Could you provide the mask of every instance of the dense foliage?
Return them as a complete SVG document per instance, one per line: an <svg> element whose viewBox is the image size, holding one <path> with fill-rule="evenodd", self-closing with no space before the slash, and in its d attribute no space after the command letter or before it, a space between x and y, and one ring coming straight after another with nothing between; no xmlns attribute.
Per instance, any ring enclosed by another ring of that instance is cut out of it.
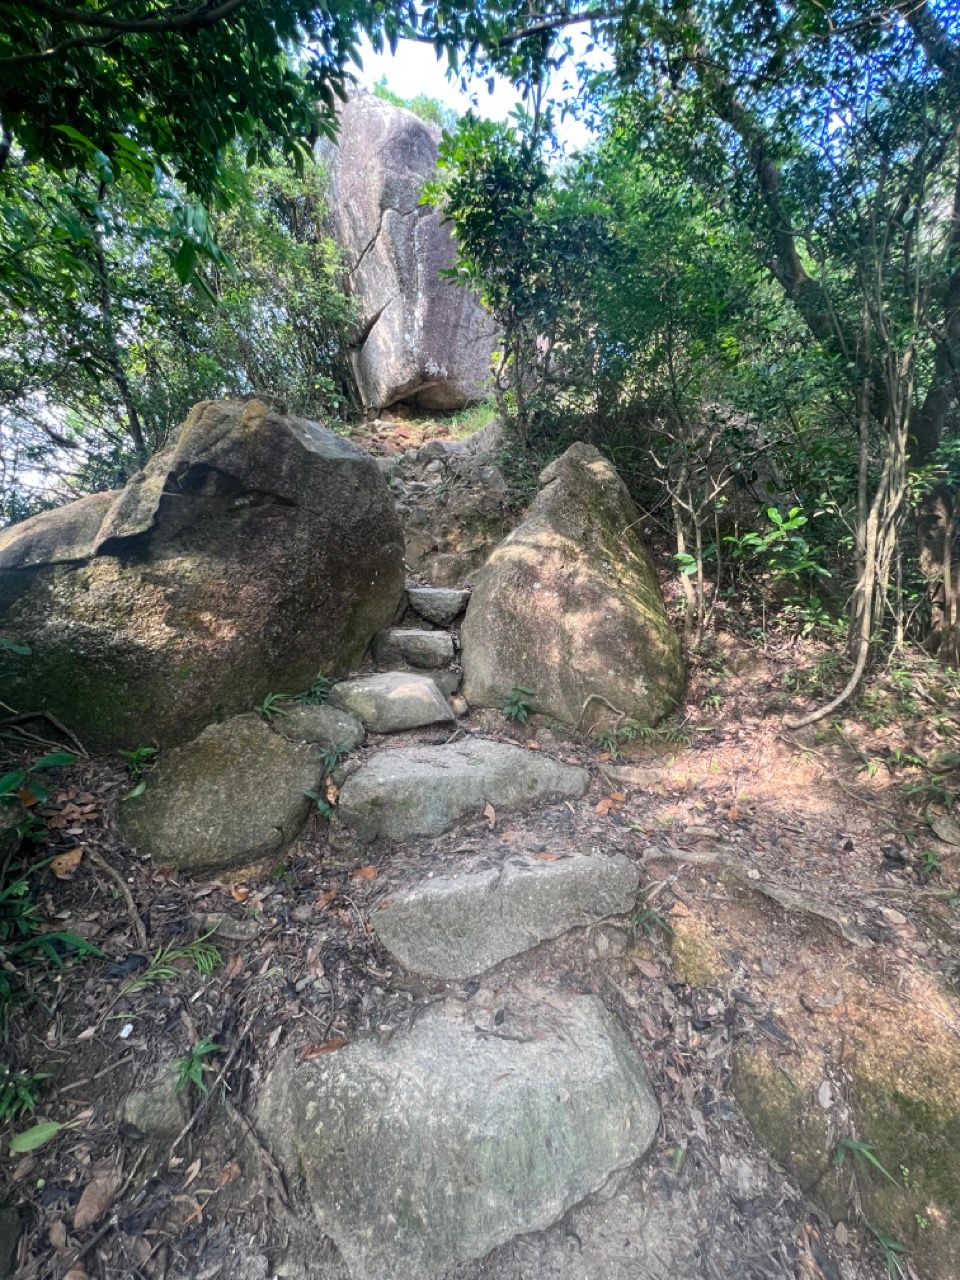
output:
<svg viewBox="0 0 960 1280"><path fill-rule="evenodd" d="M186 283L174 268L181 250L171 248L167 227L168 197L165 187L144 189L126 177L108 184L78 174L71 184L54 182L41 166L23 167L21 196L36 215L33 228L20 221L11 233L25 245L19 256L16 287L0 317L0 519L20 519L38 505L122 483L163 441L195 401L233 391L276 390L295 410L325 418L350 408L352 390L344 351L354 312L341 288L339 253L325 231L325 175L312 161L298 173L286 166L232 169L233 197L227 209L208 221L200 209L193 212L217 253ZM44 220L71 223L63 239L43 228Z"/></svg>
<svg viewBox="0 0 960 1280"><path fill-rule="evenodd" d="M465 275L482 287L507 330L505 373L521 435L591 412L590 431L602 435L614 422L663 474L682 561L701 589L691 604L702 622L704 561L744 547L718 529L733 478L754 455L778 456L780 486L804 480L796 520L819 506L850 532L824 541L845 555L859 672L878 627L923 616L909 579L911 562L926 574L934 642L948 658L958 653L956 522L953 514L960 356L960 20L950 3L871 8L857 3L825 7L802 2L786 7L646 4L596 12L592 33L612 54L616 70L598 75L580 66L587 100L603 123L600 152L586 161L548 173L543 157L547 125L539 111L513 133L477 125L447 148L444 199L463 248ZM520 17L485 46L493 63L518 60L534 82L543 66L570 64L571 47L556 39L578 15L549 8L534 20ZM650 451L649 427L658 419L670 457ZM785 450L772 447L785 425L796 437ZM752 531L761 543L783 526ZM814 556L807 574L823 576ZM716 463L728 480L717 489Z"/></svg>
<svg viewBox="0 0 960 1280"><path fill-rule="evenodd" d="M111 482L150 453L191 397L265 381L298 404L331 411L350 396L343 358L350 316L336 283L336 259L309 211L315 177L261 166L276 147L301 167L324 130L362 33L378 47L403 35L428 41L464 75L502 71L522 89L529 110L508 128L469 118L455 130L444 111L420 98L404 103L447 128L443 179L431 197L446 208L462 250L461 279L480 289L505 331L498 391L522 449L542 456L574 436L596 439L630 472L636 493L674 537L692 634L701 631L728 587L759 579L815 626L847 616L860 670L874 636L911 625L952 658L960 645L955 504L960 374L960 23L955 0L769 4L644 1L611 6L468 0L429 6L350 3L312 10L293 0L266 9L240 0L183 11L141 3L77 10L33 1L6 5L0 64L18 71L0 92L0 290L9 306L0 343L5 431L14 431L17 481L5 497L7 520L25 512L24 471L49 495L45 470L67 471L74 490ZM566 161L555 153L544 89L550 77L579 81L581 107L599 127L591 153ZM570 38L583 29L606 57L597 62Z"/></svg>

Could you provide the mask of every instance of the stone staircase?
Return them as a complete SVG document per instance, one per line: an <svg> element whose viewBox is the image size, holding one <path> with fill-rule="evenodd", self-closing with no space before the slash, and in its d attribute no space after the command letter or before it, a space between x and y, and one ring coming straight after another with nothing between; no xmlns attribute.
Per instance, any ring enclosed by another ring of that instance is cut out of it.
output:
<svg viewBox="0 0 960 1280"><path fill-rule="evenodd" d="M441 1280L519 1234L544 1229L646 1153L658 1128L659 1110L644 1068L622 1027L595 995L573 992L532 966L506 1001L495 971L503 962L577 929L633 912L640 876L631 859L590 849L508 853L492 833L487 845L444 861L442 867L419 872L398 891L388 890L368 909L368 921L394 962L409 973L444 983L440 995L385 1044L368 1038L305 1062L286 1052L264 1082L257 1122L283 1169L300 1179L322 1232L334 1240L352 1280ZM456 621L468 602L466 590L410 585L407 614L373 646L377 669L334 685L327 711L356 717L376 740L338 772L339 798L331 839L340 852L381 842L413 842L420 848L462 820L537 804L543 807L584 796L588 772L520 746L477 734L456 716ZM422 741L430 727L447 733L446 741Z"/></svg>

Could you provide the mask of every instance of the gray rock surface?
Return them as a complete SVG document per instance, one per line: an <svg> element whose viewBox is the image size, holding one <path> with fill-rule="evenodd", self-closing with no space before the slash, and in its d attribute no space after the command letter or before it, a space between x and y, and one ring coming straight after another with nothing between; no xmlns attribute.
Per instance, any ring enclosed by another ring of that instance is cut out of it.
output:
<svg viewBox="0 0 960 1280"><path fill-rule="evenodd" d="M333 705L350 711L360 719L370 732L387 733L453 720L454 714L434 679L428 676L404 671L392 671L363 676L339 683L331 689L330 700Z"/></svg>
<svg viewBox="0 0 960 1280"><path fill-rule="evenodd" d="M381 836L400 841L415 835L438 835L464 816L480 812L489 801L496 809L513 809L536 801L583 795L589 782L586 770L561 764L546 755L487 739L474 738L444 745L380 750L346 781L340 795L336 821L366 842Z"/></svg>
<svg viewBox="0 0 960 1280"><path fill-rule="evenodd" d="M336 234L345 254L349 286L360 308L359 340L354 355L354 369L364 406L375 410L405 400L428 410L450 410L482 398L491 384L491 354L496 342L496 328L474 295L440 274L455 265L456 255L451 233L438 212L421 204L422 186L435 177L440 130L406 110L361 92L340 108L338 145L329 149L332 209Z"/></svg>
<svg viewBox="0 0 960 1280"><path fill-rule="evenodd" d="M254 706L270 691L296 692L310 685L319 671L334 675L355 668L375 632L387 625L404 593L402 530L387 485L371 457L317 423L284 415L267 396L197 404L171 443L119 492L99 494L39 515L0 532L0 630L31 646L30 659L9 663L3 692L15 705L50 709L97 749L128 748L157 739L163 747L187 741L210 722Z"/></svg>
<svg viewBox="0 0 960 1280"><path fill-rule="evenodd" d="M313 743L324 748L338 747L346 751L353 750L363 742L365 734L363 725L357 716L348 711L332 705L289 704L271 720L271 728L291 741Z"/></svg>
<svg viewBox="0 0 960 1280"><path fill-rule="evenodd" d="M501 866L458 875L429 877L407 892L389 897L370 917L378 936L388 951L409 970L447 979L464 978L479 974L506 959L575 927L591 925L609 916L627 913L634 905L639 882L638 868L627 858L577 853L552 861L510 859Z"/></svg>
<svg viewBox="0 0 960 1280"><path fill-rule="evenodd" d="M466 608L470 594L469 590L445 587L407 585L407 597L410 605L419 616L439 626L449 626Z"/></svg>
<svg viewBox="0 0 960 1280"><path fill-rule="evenodd" d="M409 1032L385 1046L365 1039L304 1064L288 1051L266 1079L260 1097L258 1126L287 1175L301 1177L320 1226L338 1245L352 1280L436 1280L459 1263L479 1258L517 1234L543 1229L647 1151L656 1133L660 1113L643 1068L621 1027L597 999L587 996L509 1009L498 1034L478 1034L475 1012L453 1000L427 1010Z"/></svg>
<svg viewBox="0 0 960 1280"><path fill-rule="evenodd" d="M452 699L459 689L462 679L462 672L458 669L450 668L436 670L430 673L431 677L435 682L443 695L450 701L452 707Z"/></svg>
<svg viewBox="0 0 960 1280"><path fill-rule="evenodd" d="M132 1090L125 1098L121 1107L120 1118L149 1138L169 1141L175 1138L188 1118L187 1094L183 1091L177 1093L178 1071L168 1063L164 1072L154 1083Z"/></svg>
<svg viewBox="0 0 960 1280"><path fill-rule="evenodd" d="M158 764L147 776L144 794L124 801L119 808L119 824L124 838L139 852L189 873L204 873L220 868L252 865L277 852L294 838L308 815L311 802L304 792L318 789L323 771L319 749L309 744L294 744L271 730L258 716L249 714L207 727L193 742L161 754Z"/></svg>
<svg viewBox="0 0 960 1280"><path fill-rule="evenodd" d="M471 706L501 706L513 686L533 689L533 709L573 728L591 731L613 718L608 703L640 725L652 725L675 706L683 687L684 674L679 640L667 617L651 557L637 533L640 515L611 463L594 447L578 442L542 472L539 492L519 525L494 552L476 580L461 633L464 695Z"/></svg>
<svg viewBox="0 0 960 1280"><path fill-rule="evenodd" d="M509 489L502 473L486 455L451 448L449 443L433 440L418 451L409 451L397 459L391 486L405 530L405 560L409 570L438 587L454 587L468 582L514 525Z"/></svg>
<svg viewBox="0 0 960 1280"><path fill-rule="evenodd" d="M455 654L453 639L447 631L406 628L394 628L379 634L374 643L373 654L376 662L386 665L404 664L423 669L436 669L449 665Z"/></svg>

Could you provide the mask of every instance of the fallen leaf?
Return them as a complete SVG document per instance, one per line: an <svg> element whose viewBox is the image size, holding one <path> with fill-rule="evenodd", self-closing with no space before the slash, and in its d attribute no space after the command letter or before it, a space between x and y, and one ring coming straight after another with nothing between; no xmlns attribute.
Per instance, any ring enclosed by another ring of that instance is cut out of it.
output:
<svg viewBox="0 0 960 1280"><path fill-rule="evenodd" d="M625 793L620 791L611 792L610 799L617 803L624 803L627 798Z"/></svg>
<svg viewBox="0 0 960 1280"><path fill-rule="evenodd" d="M595 807L595 812L601 816L607 816L610 812L616 808L614 800L609 797L603 797Z"/></svg>
<svg viewBox="0 0 960 1280"><path fill-rule="evenodd" d="M541 744L536 742L530 742L526 744L529 750L538 751L542 750Z"/></svg>
<svg viewBox="0 0 960 1280"><path fill-rule="evenodd" d="M833 1096L832 1087L829 1080L825 1079L821 1084L818 1091L818 1100L821 1106L825 1110L829 1110L833 1103Z"/></svg>
<svg viewBox="0 0 960 1280"><path fill-rule="evenodd" d="M111 1205L119 1185L119 1181L116 1169L110 1166L96 1175L86 1186L75 1209L73 1223L75 1230L82 1231L96 1223Z"/></svg>
<svg viewBox="0 0 960 1280"><path fill-rule="evenodd" d="M12 1138L9 1147L10 1154L25 1154L33 1151L44 1145L57 1135L63 1127L61 1123L49 1121L33 1126Z"/></svg>
<svg viewBox="0 0 960 1280"><path fill-rule="evenodd" d="M849 1237L849 1231L843 1222L838 1222L835 1227L834 1234L839 1245L844 1246L848 1243Z"/></svg>
<svg viewBox="0 0 960 1280"><path fill-rule="evenodd" d="M346 1046L348 1042L344 1037L336 1036L320 1044L308 1045L301 1049L299 1056L300 1061L308 1061L318 1057L341 1049Z"/></svg>
<svg viewBox="0 0 960 1280"><path fill-rule="evenodd" d="M736 823L739 819L739 809L735 806L731 806L726 813L729 821Z"/></svg>
<svg viewBox="0 0 960 1280"><path fill-rule="evenodd" d="M235 885L230 887L230 894L233 900L238 903L244 903L249 897L251 891L249 887Z"/></svg>
<svg viewBox="0 0 960 1280"><path fill-rule="evenodd" d="M225 967L224 972L224 976L229 980L237 977L244 971L245 965L243 958L239 953L234 953L230 958Z"/></svg>
<svg viewBox="0 0 960 1280"><path fill-rule="evenodd" d="M489 801L484 805L483 814L487 821L489 829L494 829L496 825L497 817L496 811L493 805Z"/></svg>
<svg viewBox="0 0 960 1280"><path fill-rule="evenodd" d="M229 1162L223 1169L218 1178L218 1186L221 1188L228 1185L237 1179L241 1174L241 1168L238 1162L234 1160Z"/></svg>
<svg viewBox="0 0 960 1280"><path fill-rule="evenodd" d="M63 1280L88 1280L88 1274L82 1265L77 1264L68 1271L63 1278Z"/></svg>
<svg viewBox="0 0 960 1280"><path fill-rule="evenodd" d="M546 852L543 852L533 855L535 860L546 862L552 862L561 860L562 855L556 853Z"/></svg>
<svg viewBox="0 0 960 1280"><path fill-rule="evenodd" d="M363 880L374 880L379 874L379 869L375 866L369 865L355 870L350 873L351 878Z"/></svg>
<svg viewBox="0 0 960 1280"><path fill-rule="evenodd" d="M338 891L334 888L330 888L322 893L315 901L315 906L320 909L326 909L335 901L338 896Z"/></svg>
<svg viewBox="0 0 960 1280"><path fill-rule="evenodd" d="M201 1160L197 1157L187 1169L185 1179L181 1189L186 1189L196 1178L199 1174L201 1169Z"/></svg>
<svg viewBox="0 0 960 1280"><path fill-rule="evenodd" d="M661 971L657 965L650 961L638 957L634 957L633 962L634 966L646 977L652 980L658 980L661 976Z"/></svg>
<svg viewBox="0 0 960 1280"><path fill-rule="evenodd" d="M84 852L84 846L78 846L70 850L56 856L50 861L50 869L58 879L70 879L83 858Z"/></svg>
<svg viewBox="0 0 960 1280"><path fill-rule="evenodd" d="M276 1047L282 1033L283 1029L282 1025L278 1025L271 1032L268 1038L268 1048L272 1049Z"/></svg>
<svg viewBox="0 0 960 1280"><path fill-rule="evenodd" d="M339 789L330 776L326 776L324 787L327 802L331 805L335 806L339 798Z"/></svg>
<svg viewBox="0 0 960 1280"><path fill-rule="evenodd" d="M48 1238L52 1247L58 1252L62 1251L66 1248L67 1240L67 1231L64 1223L59 1219L52 1222L48 1231Z"/></svg>

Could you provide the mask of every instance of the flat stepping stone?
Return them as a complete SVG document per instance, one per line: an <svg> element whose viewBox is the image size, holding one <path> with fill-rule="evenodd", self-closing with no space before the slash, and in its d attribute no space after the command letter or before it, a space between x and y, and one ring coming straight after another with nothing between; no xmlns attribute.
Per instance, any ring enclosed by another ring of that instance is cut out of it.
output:
<svg viewBox="0 0 960 1280"><path fill-rule="evenodd" d="M551 861L509 859L503 866L450 877L429 877L406 893L389 898L371 917L380 941L401 964L415 972L447 979L461 979L479 974L506 959L569 930L631 911L639 885L639 871L628 858L577 853Z"/></svg>
<svg viewBox="0 0 960 1280"><path fill-rule="evenodd" d="M338 683L330 690L330 702L335 706L351 712L373 733L390 733L437 723L454 721L455 715L433 678L409 672L396 671L373 674Z"/></svg>
<svg viewBox="0 0 960 1280"><path fill-rule="evenodd" d="M291 741L314 743L323 748L339 748L344 751L352 751L363 742L365 734L363 725L358 717L351 712L331 705L288 704L271 719L271 728Z"/></svg>
<svg viewBox="0 0 960 1280"><path fill-rule="evenodd" d="M420 617L439 626L448 626L465 610L470 598L470 589L408 585L406 592L410 606Z"/></svg>
<svg viewBox="0 0 960 1280"><path fill-rule="evenodd" d="M482 811L488 801L498 810L515 808L541 800L583 796L589 781L586 769L564 765L543 754L487 739L476 738L444 745L380 750L342 785L337 813L338 824L353 831L365 843L381 836L400 841L416 836L441 834L464 816Z"/></svg>
<svg viewBox="0 0 960 1280"><path fill-rule="evenodd" d="M388 665L400 663L423 669L435 669L445 667L453 661L455 654L453 638L447 631L395 628L379 634L374 644L373 655L377 663Z"/></svg>
<svg viewBox="0 0 960 1280"><path fill-rule="evenodd" d="M501 1025L477 1028L477 1011L452 1000L426 1010L409 1031L383 1046L374 1039L362 1039L336 1052L302 1062L288 1049L263 1083L257 1125L288 1177L301 1179L321 1230L335 1241L352 1280L437 1280L461 1263L480 1258L518 1234L545 1229L585 1197L601 1189L612 1173L636 1162L652 1145L660 1114L645 1071L618 1021L591 995L508 1009Z"/></svg>

